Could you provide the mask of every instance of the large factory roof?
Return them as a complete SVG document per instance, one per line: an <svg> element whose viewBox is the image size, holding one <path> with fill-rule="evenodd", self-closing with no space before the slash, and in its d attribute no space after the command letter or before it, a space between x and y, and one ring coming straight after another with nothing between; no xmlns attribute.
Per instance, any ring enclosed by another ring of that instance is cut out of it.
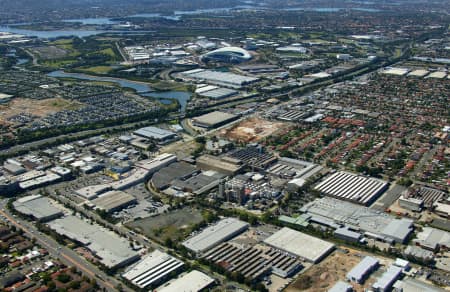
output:
<svg viewBox="0 0 450 292"><path fill-rule="evenodd" d="M131 249L128 240L124 239L113 232L106 229L96 224L91 224L77 217L69 215L65 217L48 222L49 227L58 233L81 243L95 254L99 258L101 263L110 268L118 267L133 262L139 258L139 254Z"/></svg>
<svg viewBox="0 0 450 292"><path fill-rule="evenodd" d="M201 291L211 285L216 281L207 275L199 271L193 270L172 282L168 285L156 290L159 292L194 292Z"/></svg>
<svg viewBox="0 0 450 292"><path fill-rule="evenodd" d="M300 211L312 216L312 221L321 220L321 222L331 221L339 224L343 224L355 230L360 230L378 235L383 238L388 238L400 242L404 242L405 240L412 231L412 220L406 219L398 219L383 212L348 202L329 197L323 197L315 200L302 207Z"/></svg>
<svg viewBox="0 0 450 292"><path fill-rule="evenodd" d="M26 215L31 216L35 218L39 221L44 221L58 217L63 215L62 211L54 206L48 198L40 195L32 195L16 200L13 204L15 209L19 212Z"/></svg>
<svg viewBox="0 0 450 292"><path fill-rule="evenodd" d="M269 245L274 247L285 251L309 261L314 263L318 262L331 252L334 248L334 244L327 242L322 240L286 227L285 227L280 230L265 240L264 242Z"/></svg>
<svg viewBox="0 0 450 292"><path fill-rule="evenodd" d="M230 238L242 232L248 228L249 224L245 222L239 220L235 218L225 218L213 225L206 228L198 234L188 239L183 242L183 246L196 253L200 253L205 251Z"/></svg>
<svg viewBox="0 0 450 292"><path fill-rule="evenodd" d="M223 112L217 111L215 111L210 113L197 117L193 119L194 123L199 126L210 127L215 127L222 124L226 123L238 117L235 115Z"/></svg>
<svg viewBox="0 0 450 292"><path fill-rule="evenodd" d="M140 288L143 289L161 282L161 280L165 278L175 271L182 267L184 265L181 261L166 253L162 252L158 250L156 250L149 254L140 261L128 269L122 276Z"/></svg>
<svg viewBox="0 0 450 292"><path fill-rule="evenodd" d="M180 73L185 77L214 84L232 87L235 88L239 88L247 84L253 83L259 80L259 78L240 75L232 73L201 69L195 69L193 70L187 71Z"/></svg>
<svg viewBox="0 0 450 292"><path fill-rule="evenodd" d="M143 128L134 131L135 136L136 135L141 136L146 138L158 140L158 141L171 139L176 136L176 134L170 131L155 127L151 126Z"/></svg>
<svg viewBox="0 0 450 292"><path fill-rule="evenodd" d="M413 240L422 246L435 250L438 246L443 246L449 248L450 248L450 232L445 231L430 227L424 227L422 231L417 234L417 239Z"/></svg>
<svg viewBox="0 0 450 292"><path fill-rule="evenodd" d="M327 195L354 202L359 204L368 205L372 202L387 189L388 185L386 181L354 174L347 172L341 171L333 174L316 186L315 189Z"/></svg>
<svg viewBox="0 0 450 292"><path fill-rule="evenodd" d="M129 194L121 191L110 191L103 194L97 198L91 201L97 208L104 210L109 213L132 203L136 201L136 198Z"/></svg>

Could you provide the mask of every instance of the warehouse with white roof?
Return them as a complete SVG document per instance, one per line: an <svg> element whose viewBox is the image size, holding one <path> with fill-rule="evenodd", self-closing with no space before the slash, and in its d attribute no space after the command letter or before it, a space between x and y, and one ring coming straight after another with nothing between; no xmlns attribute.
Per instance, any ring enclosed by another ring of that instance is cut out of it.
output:
<svg viewBox="0 0 450 292"><path fill-rule="evenodd" d="M248 229L249 225L248 223L239 220L235 218L226 218L221 220L215 224L206 228L198 234L186 240L182 243L184 247L197 254L200 254L216 246L221 243L234 237Z"/></svg>
<svg viewBox="0 0 450 292"><path fill-rule="evenodd" d="M341 199L364 205L369 205L373 202L383 193L388 189L388 182L382 180L355 174L343 171L340 171L333 174L317 185L315 189L327 195Z"/></svg>
<svg viewBox="0 0 450 292"><path fill-rule="evenodd" d="M215 284L215 280L207 275L199 271L193 270L170 283L166 285L155 290L159 292L193 292L202 291L202 290L212 286Z"/></svg>
<svg viewBox="0 0 450 292"><path fill-rule="evenodd" d="M159 250L155 250L142 259L137 263L125 271L122 276L136 286L142 289L159 285L169 278L172 273L179 271L183 267L184 263L170 255Z"/></svg>
<svg viewBox="0 0 450 292"><path fill-rule="evenodd" d="M335 246L331 243L297 231L286 227L285 227L263 241L265 243L273 247L287 252L310 262L315 263L320 261L334 250Z"/></svg>
<svg viewBox="0 0 450 292"><path fill-rule="evenodd" d="M369 275L378 268L379 264L379 263L378 259L368 256L366 256L362 261L357 264L354 268L347 273L346 278L350 281L356 282L362 284Z"/></svg>

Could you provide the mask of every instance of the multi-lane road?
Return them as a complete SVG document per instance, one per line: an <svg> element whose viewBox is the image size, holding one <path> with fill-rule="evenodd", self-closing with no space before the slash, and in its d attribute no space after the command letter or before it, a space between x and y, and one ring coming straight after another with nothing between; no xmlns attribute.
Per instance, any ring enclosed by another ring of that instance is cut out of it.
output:
<svg viewBox="0 0 450 292"><path fill-rule="evenodd" d="M11 214L6 208L6 200L2 200L0 203L1 208L0 213L9 223L23 230L26 235L31 238L36 238L36 242L47 250L51 256L59 260L68 266L74 266L88 277L95 279L100 287L104 288L108 291L117 291L116 288L120 283L124 291L133 291L114 278L109 276L105 273L72 250L66 247L61 245L52 238L41 232L36 228L32 222L29 222Z"/></svg>

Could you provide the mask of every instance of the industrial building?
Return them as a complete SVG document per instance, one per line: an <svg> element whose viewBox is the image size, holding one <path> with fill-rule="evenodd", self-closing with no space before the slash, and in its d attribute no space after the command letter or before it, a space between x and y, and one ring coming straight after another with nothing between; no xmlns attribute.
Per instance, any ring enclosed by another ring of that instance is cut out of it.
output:
<svg viewBox="0 0 450 292"><path fill-rule="evenodd" d="M378 259L369 256L365 256L361 262L360 262L347 273L346 278L350 281L362 284L370 274L378 268L379 264L379 263Z"/></svg>
<svg viewBox="0 0 450 292"><path fill-rule="evenodd" d="M338 281L332 288L327 291L330 292L349 292L353 291L353 286L347 283L342 281Z"/></svg>
<svg viewBox="0 0 450 292"><path fill-rule="evenodd" d="M188 239L183 242L183 246L196 254L200 254L216 246L221 243L234 237L248 229L249 225L248 223L239 220L235 218L226 218L221 220L213 225L206 228L199 233Z"/></svg>
<svg viewBox="0 0 450 292"><path fill-rule="evenodd" d="M350 230L348 227L343 227L335 230L334 235L337 238L347 241L356 243L360 241L362 237L362 235L361 233Z"/></svg>
<svg viewBox="0 0 450 292"><path fill-rule="evenodd" d="M382 74L394 75L399 76L403 76L407 74L410 70L406 68L405 68L387 67L383 72L382 70Z"/></svg>
<svg viewBox="0 0 450 292"><path fill-rule="evenodd" d="M103 210L108 213L113 213L111 212L119 211L132 204L136 203L137 201L135 197L129 194L122 191L111 191L103 194L90 202L98 209Z"/></svg>
<svg viewBox="0 0 450 292"><path fill-rule="evenodd" d="M346 226L355 231L359 231L368 237L374 238L381 241L390 242L397 242L401 243L405 242L413 230L413 221L405 218L399 219L379 211L348 202L329 197L319 198L303 206L300 211L310 216L310 222L319 224L336 229Z"/></svg>
<svg viewBox="0 0 450 292"><path fill-rule="evenodd" d="M417 233L417 238L413 241L418 245L424 248L433 251L437 251L442 248L450 249L450 232L445 231L430 227L423 227L421 232Z"/></svg>
<svg viewBox="0 0 450 292"><path fill-rule="evenodd" d="M148 127L142 128L137 130L133 132L134 135L148 139L154 140L158 142L160 144L166 144L173 141L177 139L178 137L175 133L171 131L158 128L156 127L150 126Z"/></svg>
<svg viewBox="0 0 450 292"><path fill-rule="evenodd" d="M238 89L256 82L259 81L259 78L240 75L232 73L227 72L223 72L211 70L201 69L193 69L195 70L186 71L179 74L186 79L197 81L204 82L211 84Z"/></svg>
<svg viewBox="0 0 450 292"><path fill-rule="evenodd" d="M172 188L182 191L198 195L202 194L211 190L218 186L220 182L225 176L224 174L211 170L205 171L192 176L184 180L180 179L176 179L171 182Z"/></svg>
<svg viewBox="0 0 450 292"><path fill-rule="evenodd" d="M388 187L388 183L382 180L367 177L342 171L340 171L333 174L317 185L315 189L329 196L332 196L341 199L368 206L377 199Z"/></svg>
<svg viewBox="0 0 450 292"><path fill-rule="evenodd" d="M212 170L220 172L227 175L234 175L240 171L244 167L241 161L237 159L231 158L225 156L221 157L209 155L203 155L198 157L196 161L196 165L203 170Z"/></svg>
<svg viewBox="0 0 450 292"><path fill-rule="evenodd" d="M194 270L177 279L167 285L158 288L154 291L163 292L194 292L203 291L214 286L216 282L216 280L201 272L196 270Z"/></svg>
<svg viewBox="0 0 450 292"><path fill-rule="evenodd" d="M239 63L243 62L248 61L253 57L249 52L244 49L237 47L223 47L207 53L200 57L203 62L207 62L214 61L212 62L234 63Z"/></svg>
<svg viewBox="0 0 450 292"><path fill-rule="evenodd" d="M70 215L49 222L47 223L49 227L59 234L65 236L70 239L81 244L88 249L98 258L100 263L111 269L126 266L136 261L140 258L139 254L131 249L130 243L127 239L120 237L115 233L97 224L91 224L75 216Z"/></svg>
<svg viewBox="0 0 450 292"><path fill-rule="evenodd" d="M216 128L226 124L238 118L238 116L231 114L223 112L218 111L214 111L214 112L209 113L192 119L193 125L198 127L210 129L211 128Z"/></svg>
<svg viewBox="0 0 450 292"><path fill-rule="evenodd" d="M391 265L383 274L372 286L373 287L375 291L379 291L384 292L391 291L391 289L394 283L398 280L402 273L402 268L397 266Z"/></svg>
<svg viewBox="0 0 450 292"><path fill-rule="evenodd" d="M393 286L393 291L398 292L443 292L448 291L433 285L411 278L407 278L405 279L396 281Z"/></svg>
<svg viewBox="0 0 450 292"><path fill-rule="evenodd" d="M166 253L156 250L146 256L134 265L127 269L121 276L126 279L136 286L142 289L153 287L153 288L161 284L175 273L181 270L184 265L183 262Z"/></svg>
<svg viewBox="0 0 450 292"><path fill-rule="evenodd" d="M424 205L424 201L422 199L407 197L403 195L398 199L399 206L403 208L411 211L420 212L422 209Z"/></svg>
<svg viewBox="0 0 450 292"><path fill-rule="evenodd" d="M162 154L158 156L151 159L143 160L139 161L135 164L135 168L129 176L121 180L110 183L109 185L112 189L117 190L125 190L138 184L145 182L149 178L156 172L170 164L177 161L177 157L172 154Z"/></svg>
<svg viewBox="0 0 450 292"><path fill-rule="evenodd" d="M335 246L331 243L294 230L286 227L285 227L263 241L265 243L273 247L287 252L310 262L315 263L320 261L334 250Z"/></svg>
<svg viewBox="0 0 450 292"><path fill-rule="evenodd" d="M270 166L274 164L278 160L273 154L269 153L265 153L262 148L250 147L246 147L248 148L238 149L228 154L228 156L241 161L255 169L262 170L266 170Z"/></svg>
<svg viewBox="0 0 450 292"><path fill-rule="evenodd" d="M206 87L198 89L196 92L199 96L204 97L215 100L218 100L230 97L238 94L239 92L235 90L227 88L220 88L213 86L206 86ZM208 90L206 90L210 87L214 87Z"/></svg>
<svg viewBox="0 0 450 292"><path fill-rule="evenodd" d="M404 250L403 254L408 258L411 258L424 261L430 261L434 260L434 253L430 251L414 245L410 245Z"/></svg>
<svg viewBox="0 0 450 292"><path fill-rule="evenodd" d="M51 201L46 197L39 195L32 195L26 197L20 198L13 202L13 207L19 212L25 215L32 217L38 221L42 222L46 222L62 216L63 214L61 210L53 205Z"/></svg>
<svg viewBox="0 0 450 292"><path fill-rule="evenodd" d="M309 162L301 160L283 157L280 157L276 163L268 168L267 171L269 173L284 178L290 178L296 180L288 182L288 184L295 184L296 187L301 187L305 183L307 179L319 173L323 168L319 165Z"/></svg>
<svg viewBox="0 0 450 292"><path fill-rule="evenodd" d="M166 188L170 186L172 181L177 179L184 180L189 179L187 178L191 177L200 171L194 166L190 164L183 162L175 162L164 168L155 173L152 177L151 182L156 189L161 190Z"/></svg>
<svg viewBox="0 0 450 292"><path fill-rule="evenodd" d="M435 203L439 201L446 196L446 193L442 191L428 187L419 185L415 185L406 191L399 200L400 206L408 209L413 211L424 207L430 209L435 205Z"/></svg>
<svg viewBox="0 0 450 292"><path fill-rule="evenodd" d="M206 259L224 267L228 271L241 273L245 277L254 280L256 280L266 275L271 272L279 276L284 278L292 276L302 268L302 265L296 256L292 256L269 247L261 246L249 246L226 242L207 252L203 257Z"/></svg>

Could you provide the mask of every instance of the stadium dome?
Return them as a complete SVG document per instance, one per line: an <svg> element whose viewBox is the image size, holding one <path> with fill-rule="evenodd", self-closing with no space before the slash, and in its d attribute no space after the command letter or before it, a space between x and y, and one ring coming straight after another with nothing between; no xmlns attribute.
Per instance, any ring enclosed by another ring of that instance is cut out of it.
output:
<svg viewBox="0 0 450 292"><path fill-rule="evenodd" d="M206 62L211 61L219 62L234 63L239 63L247 61L252 58L251 54L247 51L241 48L237 47L225 47L206 53L201 57L202 61Z"/></svg>

